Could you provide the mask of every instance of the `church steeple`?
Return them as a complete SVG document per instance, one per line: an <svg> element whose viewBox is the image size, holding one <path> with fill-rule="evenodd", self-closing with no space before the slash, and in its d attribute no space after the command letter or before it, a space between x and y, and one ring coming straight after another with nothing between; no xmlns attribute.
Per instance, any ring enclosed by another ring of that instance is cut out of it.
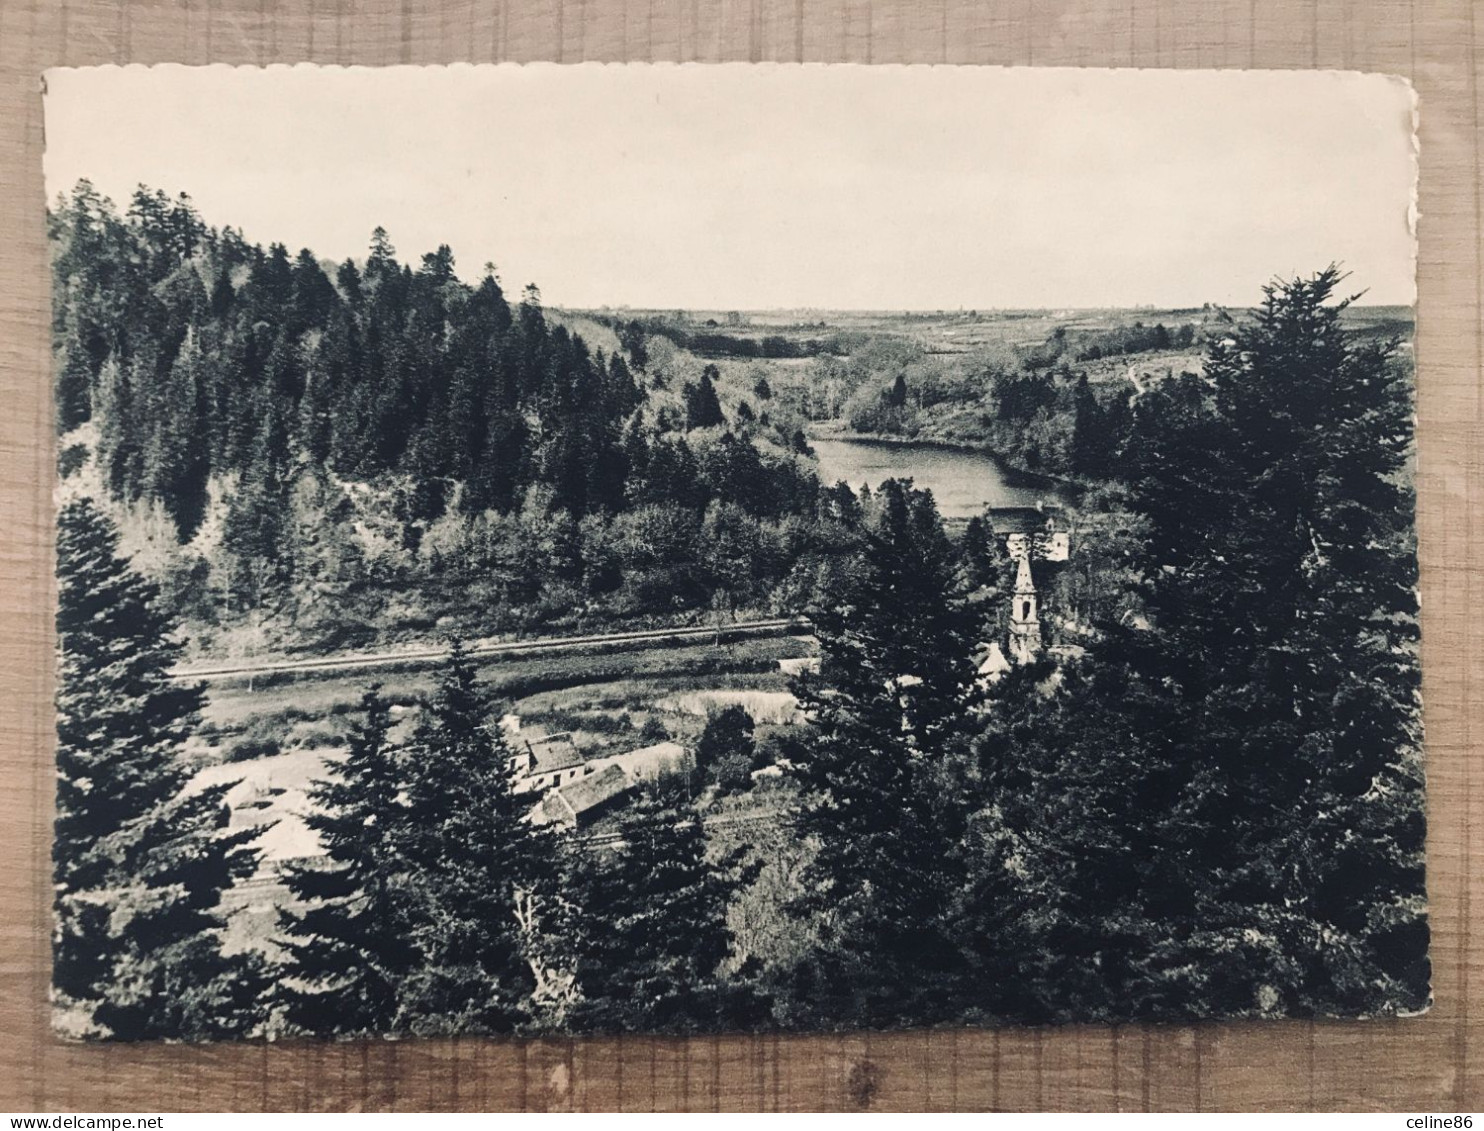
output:
<svg viewBox="0 0 1484 1131"><path fill-rule="evenodd" d="M1031 662L1039 655L1042 645L1041 629L1039 621L1037 597L1029 562L1030 554L1019 556L1014 592L1011 601L1010 636L1010 653L1012 661L1023 664Z"/></svg>

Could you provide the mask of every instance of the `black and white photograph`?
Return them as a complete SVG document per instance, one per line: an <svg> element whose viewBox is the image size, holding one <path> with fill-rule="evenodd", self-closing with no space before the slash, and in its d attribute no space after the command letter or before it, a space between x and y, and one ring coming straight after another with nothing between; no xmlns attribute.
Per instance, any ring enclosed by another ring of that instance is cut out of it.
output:
<svg viewBox="0 0 1484 1131"><path fill-rule="evenodd" d="M1431 1005L1414 479L1415 96L1404 79L1352 72L732 64L438 67L98 67L47 71L44 122L56 459L56 804L53 846L52 1031L75 1041L191 1041L824 1031L1420 1015Z"/></svg>

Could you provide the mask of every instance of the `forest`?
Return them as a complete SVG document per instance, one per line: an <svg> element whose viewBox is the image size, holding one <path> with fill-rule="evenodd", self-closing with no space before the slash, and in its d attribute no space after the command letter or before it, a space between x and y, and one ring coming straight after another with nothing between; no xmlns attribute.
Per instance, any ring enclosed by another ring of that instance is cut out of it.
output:
<svg viewBox="0 0 1484 1131"><path fill-rule="evenodd" d="M121 215L84 182L52 212L60 474L58 767L54 995L60 1032L113 1039L795 1029L1416 1013L1429 1004L1410 376L1394 339L1352 333L1338 268L1268 285L1263 303L1200 341L1200 366L1112 400L1028 357L982 376L1000 428L1022 428L1047 408L1045 381L1081 421L1077 471L1098 486L1083 553L1048 581L1050 608L1076 646L983 679L982 643L999 633L1014 573L989 520L946 525L931 494L896 478L869 492L818 483L795 394L751 384L744 418L734 376L713 363L683 375L642 327L593 348L529 287L512 306L492 270L466 285L447 247L403 266L379 229L364 262L326 266L203 224L188 200L141 190ZM780 607L806 617L820 662L788 677L800 718L768 732L740 706L708 714L691 769L645 784L605 842L524 819L498 701L460 634L559 622L581 606L611 617ZM343 748L312 784L308 815L323 853L286 865L272 948L229 947L227 895L261 867L256 831L234 827L224 785L193 786L209 688L174 676L182 658L250 620L313 652L342 646L367 609L405 593L441 612L449 653L408 722L375 684L358 698ZM888 410L907 410L911 376L867 392Z"/></svg>
<svg viewBox="0 0 1484 1131"><path fill-rule="evenodd" d="M447 247L400 265L385 232L374 232L366 260L327 269L309 252L247 245L234 230L207 228L189 202L140 189L124 216L85 183L52 213L61 474L81 471L85 452L108 500L135 513L130 526L151 533L166 589L206 642L248 622L277 646L307 649L365 644L388 630L424 630L448 614L467 632L520 629L585 614L612 620L763 603L789 566L832 550L808 520L819 486L795 436L768 419L725 420L708 371L687 382L646 373L642 340L607 354L546 317L533 285L513 307L490 271L472 288L458 279ZM387 607L414 604L403 620L388 622Z"/></svg>

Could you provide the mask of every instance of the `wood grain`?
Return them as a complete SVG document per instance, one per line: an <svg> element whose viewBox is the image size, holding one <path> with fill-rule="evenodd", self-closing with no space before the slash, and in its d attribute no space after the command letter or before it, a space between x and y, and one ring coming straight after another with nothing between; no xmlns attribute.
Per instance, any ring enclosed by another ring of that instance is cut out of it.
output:
<svg viewBox="0 0 1484 1131"><path fill-rule="evenodd" d="M1481 137L1477 14L1471 0L1101 0L974 3L962 0L688 0L488 0L0 0L0 366L5 396L0 442L0 822L0 1107L13 1110L504 1109L1010 1109L1093 1110L1359 1109L1468 1110L1484 1106L1484 937L1471 923L1484 901L1480 838L1484 825L1484 764L1475 731L1484 684L1484 615L1475 518L1481 499ZM1422 168L1418 340L1425 679L1436 1007L1425 1018L1371 1023L1283 1023L663 1040L483 1041L215 1046L71 1046L53 1041L46 1026L52 755L51 421L39 75L46 66L118 62L390 64L603 60L899 62L1177 67L1355 68L1405 74L1420 91Z"/></svg>

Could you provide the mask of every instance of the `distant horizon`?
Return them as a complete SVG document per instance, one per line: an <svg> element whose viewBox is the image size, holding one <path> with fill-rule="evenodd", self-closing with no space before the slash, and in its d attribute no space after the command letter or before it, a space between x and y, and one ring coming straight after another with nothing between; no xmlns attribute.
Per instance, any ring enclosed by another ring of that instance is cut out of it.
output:
<svg viewBox="0 0 1484 1131"><path fill-rule="evenodd" d="M603 304L595 306L575 306L543 302L544 308L573 313L620 313L653 314L676 312L691 314L736 313L740 315L775 315L797 313L842 314L1009 314L1063 311L1070 313L1113 311L1167 313L1200 312L1207 307L1224 310L1248 310L1261 303L1236 304L1214 303L1160 305L1145 303L1084 306L1061 304L1027 306L893 307L866 307L786 306L745 308L656 306ZM1415 310L1415 303L1357 301L1346 304L1351 309L1394 309Z"/></svg>
<svg viewBox="0 0 1484 1131"><path fill-rule="evenodd" d="M1207 307L1235 310L1251 310L1261 303L1261 296L1250 302L1225 303L1208 300L1167 304L1140 302L1093 304L1049 303L1037 305L997 305L962 303L950 307L785 305L744 307L720 305L685 306L662 304L622 303L572 304L546 301L539 278L516 284L501 276L497 268L497 278L506 295L514 296L532 282L542 291L544 308L575 313L736 313L740 315L772 315L794 313L849 314L995 314L1110 311L1198 312ZM324 255L312 247L297 248L281 240L255 238L236 224L215 221L196 209L208 229L239 231L248 243L266 248L281 243L291 256L308 249L322 263L342 263L349 259L362 269L367 261L364 254L339 257ZM414 267L423 255L436 250L438 246L448 246L455 256L455 275L471 287L478 284L484 273L482 265L478 272L458 268L458 249L446 241L426 250L409 253L397 249L398 262ZM87 180L124 216L133 188L123 199L99 189L95 178L85 177L49 196L48 210L56 204L58 195L67 195L83 180ZM1351 309L1374 309L1395 308L1415 311L1415 296L1411 302L1392 301L1380 302L1357 300L1348 304ZM135 187L164 192L172 201L184 195L197 204L190 192L142 182ZM1300 275L1311 275L1329 265L1327 261ZM1270 285L1280 281L1279 275L1265 281ZM395 248L395 235L388 230L387 235Z"/></svg>
<svg viewBox="0 0 1484 1131"><path fill-rule="evenodd" d="M902 311L1252 307L1264 284L1344 263L1375 306L1415 305L1413 93L1400 79L1345 72L1137 71L1032 68L585 64L367 68L97 67L46 72L47 200L85 176L123 210L136 184L190 195L206 222L336 262L364 256L370 232L380 224L410 263L445 242L470 282L490 260L513 291L534 280L550 305L569 309Z"/></svg>
<svg viewBox="0 0 1484 1131"><path fill-rule="evenodd" d="M582 305L547 302L543 293L543 305L549 309L583 313L613 312L656 313L663 312L765 314L808 312L831 314L891 314L1010 313L1060 311L1199 311L1207 306L1223 309L1251 309L1262 302L1260 297L1249 303L1226 303L1209 301L1163 304L1144 302L1084 305L1064 303L1033 305L996 305L963 303L953 306L930 307L894 306L856 307L813 305L784 305L745 307L717 305L685 306L625 302ZM213 222L211 217L200 215L207 228L239 230L249 243L265 247L282 243L291 256L308 249L322 262L340 263L348 259L364 268L365 254L339 258L318 253L314 247L296 248L280 240L254 238L237 224ZM1358 300L1348 304L1354 309L1393 308L1415 310L1415 298L1410 302L1377 302ZM478 272L457 269L457 248L444 242L456 256L455 275L467 284L476 285L483 276L482 266ZM173 200L183 193L195 204L195 198L188 191L141 183L135 187L163 191ZM513 285L509 279L498 278L504 292L514 295L531 282L541 289L539 278ZM50 195L46 206L54 207L58 195L67 195L85 178L97 189L96 179L86 177ZM398 249L399 262L411 266L438 246L408 255ZM127 212L129 196L122 199L98 189L122 215ZM1303 274L1311 274L1329 265L1326 261ZM397 244L394 234L387 231L393 245ZM1277 276L1268 280L1269 284L1279 281Z"/></svg>

